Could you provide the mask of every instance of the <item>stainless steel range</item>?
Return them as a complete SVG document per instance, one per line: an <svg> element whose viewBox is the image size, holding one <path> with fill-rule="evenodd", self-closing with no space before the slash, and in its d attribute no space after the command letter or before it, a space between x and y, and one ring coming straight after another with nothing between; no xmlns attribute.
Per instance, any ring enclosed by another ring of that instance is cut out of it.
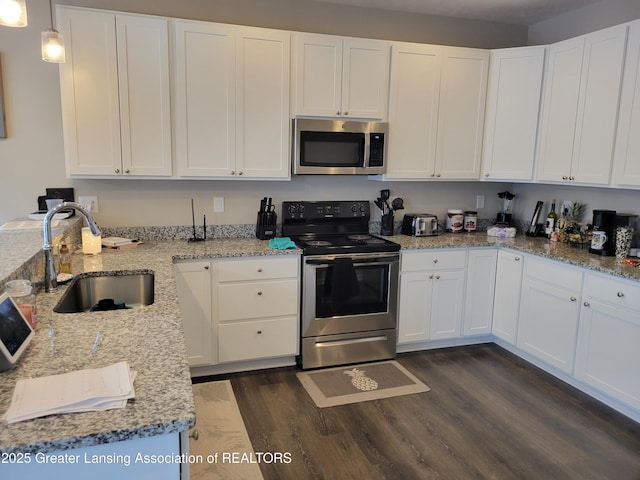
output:
<svg viewBox="0 0 640 480"><path fill-rule="evenodd" d="M289 236L303 251L301 326L302 335L301 352L301 363L303 369L394 358L396 353L397 302L400 246L393 242L369 234L370 206L369 201L330 201L326 202L283 202L283 236Z"/></svg>

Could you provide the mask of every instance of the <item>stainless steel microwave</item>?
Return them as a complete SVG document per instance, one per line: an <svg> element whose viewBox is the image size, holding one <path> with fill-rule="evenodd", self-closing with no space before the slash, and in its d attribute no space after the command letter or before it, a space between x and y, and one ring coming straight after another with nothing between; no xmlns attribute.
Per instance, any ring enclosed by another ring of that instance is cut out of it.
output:
<svg viewBox="0 0 640 480"><path fill-rule="evenodd" d="M313 174L372 175L385 173L386 147L385 138L388 131L388 124L380 122L368 122L341 120L303 119L293 119L292 168L294 174Z"/></svg>

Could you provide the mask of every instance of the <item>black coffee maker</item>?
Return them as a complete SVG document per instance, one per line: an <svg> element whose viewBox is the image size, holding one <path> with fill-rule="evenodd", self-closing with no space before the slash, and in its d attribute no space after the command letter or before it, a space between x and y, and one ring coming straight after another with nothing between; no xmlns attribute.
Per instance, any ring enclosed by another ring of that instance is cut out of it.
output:
<svg viewBox="0 0 640 480"><path fill-rule="evenodd" d="M616 216L616 211L610 210L593 210L593 228L594 236L588 252L604 256L610 256L615 255L615 238Z"/></svg>

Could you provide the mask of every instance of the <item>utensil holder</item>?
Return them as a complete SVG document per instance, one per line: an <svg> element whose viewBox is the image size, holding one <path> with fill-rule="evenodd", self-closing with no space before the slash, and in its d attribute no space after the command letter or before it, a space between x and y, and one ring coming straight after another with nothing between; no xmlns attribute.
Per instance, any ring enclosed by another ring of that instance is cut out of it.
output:
<svg viewBox="0 0 640 480"><path fill-rule="evenodd" d="M394 216L392 212L388 214L382 215L381 221L381 230L380 234L382 235L389 236L393 235L394 225Z"/></svg>

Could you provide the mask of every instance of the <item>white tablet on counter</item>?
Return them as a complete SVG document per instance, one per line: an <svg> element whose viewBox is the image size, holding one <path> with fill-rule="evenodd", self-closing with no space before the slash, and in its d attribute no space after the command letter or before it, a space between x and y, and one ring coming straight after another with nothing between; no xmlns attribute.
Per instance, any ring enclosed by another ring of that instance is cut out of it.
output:
<svg viewBox="0 0 640 480"><path fill-rule="evenodd" d="M13 367L27 348L34 335L34 331L18 307L10 296L6 292L0 296L0 371L4 371Z"/></svg>

